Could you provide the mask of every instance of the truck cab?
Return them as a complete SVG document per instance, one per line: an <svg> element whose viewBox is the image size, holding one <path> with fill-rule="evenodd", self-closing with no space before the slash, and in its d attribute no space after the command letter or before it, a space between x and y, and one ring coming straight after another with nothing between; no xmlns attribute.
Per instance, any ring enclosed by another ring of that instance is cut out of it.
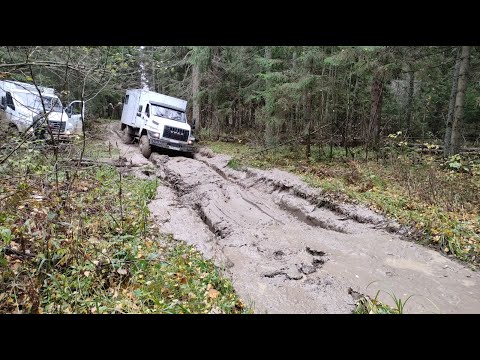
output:
<svg viewBox="0 0 480 360"><path fill-rule="evenodd" d="M185 113L187 102L184 100L153 92L140 89L128 90L124 99L121 123L121 129L123 132L123 141L130 144L136 136L139 140L140 150L145 157L149 158L154 148L161 148L173 150L185 153L190 157L193 153L193 144L195 140L191 133L191 128L187 121L187 117Z"/></svg>

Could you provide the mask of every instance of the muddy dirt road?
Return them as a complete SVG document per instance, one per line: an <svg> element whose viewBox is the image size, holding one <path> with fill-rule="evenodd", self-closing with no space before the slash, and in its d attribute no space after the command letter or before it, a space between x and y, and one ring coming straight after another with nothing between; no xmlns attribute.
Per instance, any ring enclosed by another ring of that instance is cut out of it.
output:
<svg viewBox="0 0 480 360"><path fill-rule="evenodd" d="M236 290L245 302L254 307L256 313L351 313L358 293L367 294L372 297L381 289L380 300L393 305L388 292L403 299L413 294L405 308L405 313L480 313L480 274L432 250L402 239L400 227L367 209L357 206L331 203L323 196L320 190L311 188L294 175L279 170L265 171L252 169L237 171L226 167L229 160L228 156L213 156L207 151L202 151L192 159L179 156L173 157L154 153L148 161L140 155L138 145L123 145L113 130L109 142L118 144L121 155L136 164L149 164L156 170L142 173L137 169L141 176L158 176L161 180L156 199L149 204L152 215L160 230L197 247L206 257L210 258L230 276Z"/></svg>

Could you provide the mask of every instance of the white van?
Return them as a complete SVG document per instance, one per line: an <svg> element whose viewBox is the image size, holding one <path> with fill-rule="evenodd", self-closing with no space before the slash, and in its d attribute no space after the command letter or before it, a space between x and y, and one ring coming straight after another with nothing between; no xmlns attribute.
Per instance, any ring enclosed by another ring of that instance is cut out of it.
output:
<svg viewBox="0 0 480 360"><path fill-rule="evenodd" d="M144 157L149 158L154 147L169 149L185 153L191 157L194 151L193 144L195 140L192 136L191 132L191 128L187 121L186 113L187 101L173 97L142 89L127 90L124 100L121 121L121 129L123 132L123 139L124 143L132 143L134 137L139 137L140 150Z"/></svg>
<svg viewBox="0 0 480 360"><path fill-rule="evenodd" d="M63 107L60 99L56 96L53 88L38 87L41 93L41 98L37 89L34 85L15 81L4 80L0 82L0 121L4 122L10 130L23 133L28 132L39 134L44 126L48 126L54 136L58 136L63 139L67 138L82 131L82 117L84 117L84 111L85 105L81 106L81 101L74 101L69 104L67 108ZM40 118L44 111L44 107L47 114L47 123Z"/></svg>

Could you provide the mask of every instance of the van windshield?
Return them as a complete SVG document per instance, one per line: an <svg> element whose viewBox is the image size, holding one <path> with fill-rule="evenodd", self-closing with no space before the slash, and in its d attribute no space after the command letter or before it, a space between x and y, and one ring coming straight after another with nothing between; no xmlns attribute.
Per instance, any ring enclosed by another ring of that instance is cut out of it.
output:
<svg viewBox="0 0 480 360"><path fill-rule="evenodd" d="M164 107L155 104L151 104L151 110L153 115L156 116L169 119L172 120L182 122L186 122L185 117L183 112Z"/></svg>
<svg viewBox="0 0 480 360"><path fill-rule="evenodd" d="M19 103L20 104L32 110L43 111L42 101L39 95L31 93L26 93L16 92L15 95L16 98ZM59 98L50 96L42 96L44 105L47 112L62 112L62 105Z"/></svg>

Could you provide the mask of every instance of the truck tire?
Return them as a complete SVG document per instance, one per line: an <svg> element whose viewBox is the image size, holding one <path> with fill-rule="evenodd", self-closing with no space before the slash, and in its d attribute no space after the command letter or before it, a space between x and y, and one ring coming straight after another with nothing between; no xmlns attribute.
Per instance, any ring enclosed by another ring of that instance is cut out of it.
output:
<svg viewBox="0 0 480 360"><path fill-rule="evenodd" d="M141 136L139 143L140 150L143 156L148 159L150 156L152 152L152 148L149 142L148 136L145 134Z"/></svg>
<svg viewBox="0 0 480 360"><path fill-rule="evenodd" d="M124 144L130 144L132 143L134 138L132 137L134 136L129 133L129 128L127 125L123 130L122 136L122 140Z"/></svg>

